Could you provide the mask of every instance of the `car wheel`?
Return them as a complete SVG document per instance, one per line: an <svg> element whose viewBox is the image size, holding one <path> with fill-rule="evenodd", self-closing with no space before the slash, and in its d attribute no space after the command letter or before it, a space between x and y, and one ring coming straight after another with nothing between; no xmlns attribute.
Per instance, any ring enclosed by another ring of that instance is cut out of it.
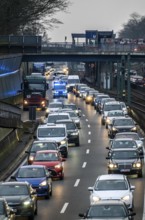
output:
<svg viewBox="0 0 145 220"><path fill-rule="evenodd" d="M62 173L60 179L61 180L65 179L64 178L64 173Z"/></svg>
<svg viewBox="0 0 145 220"><path fill-rule="evenodd" d="M38 213L38 205L36 201L36 208L34 214L37 215Z"/></svg>
<svg viewBox="0 0 145 220"><path fill-rule="evenodd" d="M52 188L52 183L51 186L50 196L52 196L53 193Z"/></svg>
<svg viewBox="0 0 145 220"><path fill-rule="evenodd" d="M101 124L104 125L105 125L104 121L102 120L101 119Z"/></svg>
<svg viewBox="0 0 145 220"><path fill-rule="evenodd" d="M75 145L76 146L80 146L80 144L79 140L78 140Z"/></svg>
<svg viewBox="0 0 145 220"><path fill-rule="evenodd" d="M28 219L30 220L34 220L35 216L34 218L34 212L31 216L30 215Z"/></svg>
<svg viewBox="0 0 145 220"><path fill-rule="evenodd" d="M106 129L108 129L108 125L106 123Z"/></svg>
<svg viewBox="0 0 145 220"><path fill-rule="evenodd" d="M108 169L108 174L112 174L113 172L109 170Z"/></svg>
<svg viewBox="0 0 145 220"><path fill-rule="evenodd" d="M50 199L50 193L48 188L47 195L46 194L45 199Z"/></svg>

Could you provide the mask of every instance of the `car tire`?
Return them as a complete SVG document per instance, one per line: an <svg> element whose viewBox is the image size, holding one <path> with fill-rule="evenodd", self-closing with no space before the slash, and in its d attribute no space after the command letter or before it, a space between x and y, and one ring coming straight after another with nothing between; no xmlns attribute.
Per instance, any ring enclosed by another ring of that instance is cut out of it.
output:
<svg viewBox="0 0 145 220"><path fill-rule="evenodd" d="M104 125L105 125L104 121L102 120L101 119L101 124Z"/></svg>
<svg viewBox="0 0 145 220"><path fill-rule="evenodd" d="M108 125L106 124L105 128L106 126L106 129L108 129Z"/></svg>
<svg viewBox="0 0 145 220"><path fill-rule="evenodd" d="M34 213L34 215L37 215L38 213L38 205L36 201L36 209Z"/></svg>
<svg viewBox="0 0 145 220"><path fill-rule="evenodd" d="M46 197L45 195L45 199L50 199L50 192L48 190Z"/></svg>
<svg viewBox="0 0 145 220"><path fill-rule="evenodd" d="M79 148L80 144L79 140L78 140L75 145L76 146L78 146Z"/></svg>
<svg viewBox="0 0 145 220"><path fill-rule="evenodd" d="M34 220L35 219L34 212L32 215L27 218L30 220Z"/></svg>
<svg viewBox="0 0 145 220"><path fill-rule="evenodd" d="M51 187L50 196L54 195L53 194L52 185L51 183Z"/></svg>
<svg viewBox="0 0 145 220"><path fill-rule="evenodd" d="M113 172L109 170L108 169L108 174L113 174Z"/></svg>
<svg viewBox="0 0 145 220"><path fill-rule="evenodd" d="M60 178L60 180L64 180L64 174L63 172Z"/></svg>

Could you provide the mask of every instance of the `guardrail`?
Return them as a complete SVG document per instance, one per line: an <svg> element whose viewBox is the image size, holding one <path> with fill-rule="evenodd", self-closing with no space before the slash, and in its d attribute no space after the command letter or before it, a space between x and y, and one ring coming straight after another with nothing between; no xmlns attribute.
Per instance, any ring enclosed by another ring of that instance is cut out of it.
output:
<svg viewBox="0 0 145 220"><path fill-rule="evenodd" d="M22 128L21 113L21 109L12 105L5 103L1 101L0 104L0 127L15 128Z"/></svg>

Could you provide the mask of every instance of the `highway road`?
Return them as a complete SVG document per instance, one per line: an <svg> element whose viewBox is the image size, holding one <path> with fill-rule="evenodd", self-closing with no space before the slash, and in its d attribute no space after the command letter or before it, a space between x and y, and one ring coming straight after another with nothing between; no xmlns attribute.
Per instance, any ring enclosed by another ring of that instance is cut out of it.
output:
<svg viewBox="0 0 145 220"><path fill-rule="evenodd" d="M68 158L64 163L64 180L53 180L53 194L50 200L41 199L38 203L38 214L35 219L38 220L42 219L43 220L74 220L79 219L78 214L79 213L85 212L89 204L89 194L88 187L93 186L94 182L99 175L103 174L107 174L107 163L106 159L107 152L106 147L109 141L106 128L101 125L101 117L94 109L91 105L86 105L84 101L79 98L76 98L73 94L69 94L68 101L75 103L81 108L82 112L81 122L80 137L80 147L69 146L69 154ZM130 181L136 188L134 192L134 200L136 216L135 215L134 220L141 220L144 218L142 217L144 202L144 192L145 172L143 178L138 178L135 176L129 176ZM38 112L36 117L40 117L44 115L44 112ZM23 118L27 118L27 112L23 113Z"/></svg>

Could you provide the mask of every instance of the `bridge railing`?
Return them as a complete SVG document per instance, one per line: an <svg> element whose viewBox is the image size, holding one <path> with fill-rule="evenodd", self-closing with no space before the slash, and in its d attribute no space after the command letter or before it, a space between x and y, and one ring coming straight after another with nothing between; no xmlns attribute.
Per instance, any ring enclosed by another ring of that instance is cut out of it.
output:
<svg viewBox="0 0 145 220"><path fill-rule="evenodd" d="M106 44L104 43L96 45L88 45L84 43L79 43L75 44L63 42L61 44L61 42L59 43L48 43L42 44L42 52L94 52L98 53L103 52L113 52L111 53L118 52L127 52L138 53L145 52L145 45L131 44L124 44L124 45L112 43L113 44L106 43Z"/></svg>

